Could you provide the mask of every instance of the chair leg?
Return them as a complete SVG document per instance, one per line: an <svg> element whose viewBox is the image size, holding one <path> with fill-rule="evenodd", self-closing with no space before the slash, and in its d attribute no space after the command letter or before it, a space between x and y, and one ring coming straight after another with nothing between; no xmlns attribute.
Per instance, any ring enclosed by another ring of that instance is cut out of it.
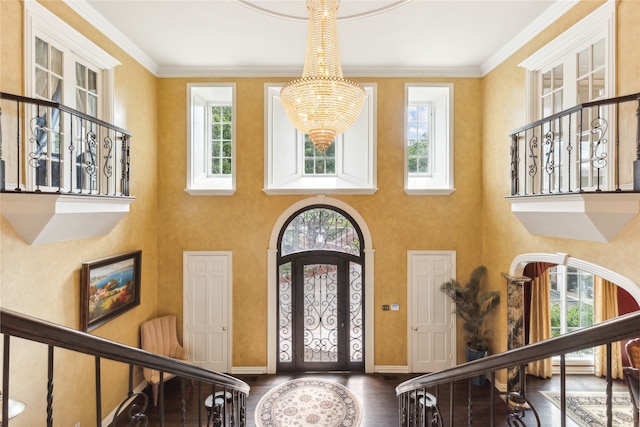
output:
<svg viewBox="0 0 640 427"><path fill-rule="evenodd" d="M158 391L159 385L157 384L152 384L153 400L153 401L154 406L157 406L158 396Z"/></svg>

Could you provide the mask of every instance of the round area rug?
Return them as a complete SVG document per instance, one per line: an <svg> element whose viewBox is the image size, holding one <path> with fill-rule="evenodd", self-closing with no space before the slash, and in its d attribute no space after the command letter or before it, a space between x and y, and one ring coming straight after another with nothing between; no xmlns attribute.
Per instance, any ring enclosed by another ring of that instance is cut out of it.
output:
<svg viewBox="0 0 640 427"><path fill-rule="evenodd" d="M359 427L362 417L362 411L359 403L356 398L347 388L336 382L317 378L302 378L285 382L273 388L262 397L258 403L255 413L255 422L257 427L280 427L297 426L332 427Z"/></svg>

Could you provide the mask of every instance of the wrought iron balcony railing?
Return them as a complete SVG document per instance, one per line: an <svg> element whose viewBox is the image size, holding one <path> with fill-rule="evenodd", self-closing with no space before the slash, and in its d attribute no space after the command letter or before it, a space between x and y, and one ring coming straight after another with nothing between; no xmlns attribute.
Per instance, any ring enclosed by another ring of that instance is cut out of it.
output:
<svg viewBox="0 0 640 427"><path fill-rule="evenodd" d="M78 195L129 197L130 157L130 141L132 134L128 131L58 103L0 92L0 192L66 193Z"/></svg>
<svg viewBox="0 0 640 427"><path fill-rule="evenodd" d="M511 196L520 196L590 192L614 192L629 191L640 192L640 93L585 103L513 130L510 134L511 142Z"/></svg>

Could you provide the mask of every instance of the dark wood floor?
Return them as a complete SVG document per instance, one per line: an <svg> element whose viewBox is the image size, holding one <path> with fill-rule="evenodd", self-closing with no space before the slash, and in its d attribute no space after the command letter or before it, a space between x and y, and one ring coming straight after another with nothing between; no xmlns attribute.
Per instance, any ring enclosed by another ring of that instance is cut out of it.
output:
<svg viewBox="0 0 640 427"><path fill-rule="evenodd" d="M309 376L326 378L343 384L359 398L363 408L362 427L390 427L398 425L398 407L395 388L398 384L416 375L333 373L302 373L293 375L260 375L236 376L250 385L251 391L247 401L247 426L254 426L254 411L262 395L276 385L294 378ZM560 411L538 392L542 391L559 390L559 375L544 381L533 377L527 377L527 396L539 414L542 426L560 426ZM180 384L179 379L172 379L165 385L165 427L181 427ZM472 386L473 408L473 426L485 427L490 425L490 411L488 397L491 389L488 381L485 386ZM206 416L203 407L201 411L201 424L198 423L198 386L186 382L185 389L187 426L206 426ZM468 382L464 381L456 384L454 388L455 403L453 412L454 418L452 425L457 426L467 425L467 398ZM567 377L567 390L594 391L605 391L605 381L590 375L572 375ZM445 425L449 425L449 386L444 386L438 391L440 409L445 420ZM508 426L506 405L501 400L496 407L496 426ZM160 426L160 419L158 409L151 406L147 411L150 426ZM613 391L626 391L626 385L623 381L615 380ZM535 420L532 414L528 413L524 420L527 426L535 426ZM204 385L201 389L200 400L207 394ZM571 420L567 420L567 427L577 427Z"/></svg>

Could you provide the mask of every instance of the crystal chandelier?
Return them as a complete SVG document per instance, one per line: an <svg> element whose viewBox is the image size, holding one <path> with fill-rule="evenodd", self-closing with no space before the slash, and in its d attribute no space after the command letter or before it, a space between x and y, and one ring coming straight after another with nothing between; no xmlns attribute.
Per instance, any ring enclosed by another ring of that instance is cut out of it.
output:
<svg viewBox="0 0 640 427"><path fill-rule="evenodd" d="M337 11L339 0L306 0L309 11L309 24L305 63L302 77L287 83L281 89L281 99L285 110L289 119L297 129L307 134L319 152L324 152L334 140L336 135L344 132L355 122L359 115L365 100L365 92L362 85L343 78L339 54L337 34Z"/></svg>

